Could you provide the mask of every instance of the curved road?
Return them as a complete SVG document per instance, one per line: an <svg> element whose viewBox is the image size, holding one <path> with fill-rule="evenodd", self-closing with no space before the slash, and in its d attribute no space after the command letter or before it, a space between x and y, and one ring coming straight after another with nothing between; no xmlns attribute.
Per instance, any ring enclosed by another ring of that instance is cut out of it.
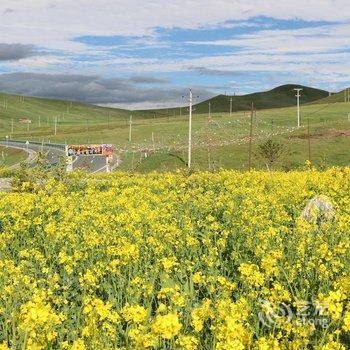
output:
<svg viewBox="0 0 350 350"><path fill-rule="evenodd" d="M35 143L31 143L29 142L28 146L26 143L13 141L0 141L0 144L5 146L22 149L26 151L32 151L36 153L42 151L45 153L46 160L49 165L54 165L58 163L60 157L65 156L65 152L63 148L53 145L47 145L47 144L43 146ZM105 157L93 155L88 156L81 156L74 159L73 164L73 169L82 169L93 173L98 172L106 172L106 162ZM36 157L30 156L27 162L34 165ZM117 166L118 164L118 158L117 160Z"/></svg>

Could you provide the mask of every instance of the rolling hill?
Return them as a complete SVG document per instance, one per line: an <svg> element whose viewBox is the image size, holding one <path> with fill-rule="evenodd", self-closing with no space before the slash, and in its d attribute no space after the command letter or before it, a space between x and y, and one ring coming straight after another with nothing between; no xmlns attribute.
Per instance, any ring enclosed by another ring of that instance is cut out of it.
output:
<svg viewBox="0 0 350 350"><path fill-rule="evenodd" d="M257 109L266 109L288 107L296 105L296 100L294 88L303 88L302 95L300 100L301 104L313 102L325 98L330 95L327 91L300 85L287 84L280 86L268 91L236 96L223 95L219 95L194 105L194 112L197 114L201 114L208 113L209 103L210 102L212 113L225 113L229 112L230 106L230 98L232 98L232 112L250 110L252 101ZM159 109L151 111L141 111L144 112L152 112L158 115L179 115L178 108L173 108L171 109Z"/></svg>
<svg viewBox="0 0 350 350"><path fill-rule="evenodd" d="M72 123L73 124L79 121L83 121L87 118L92 121L105 121L107 117L114 118L128 116L131 112L123 109L107 108L84 103L62 100L33 97L21 96L12 94L0 93L0 123L7 123L13 119L16 121L25 118L32 120L32 123L37 123L40 116L41 118L41 125L50 124L54 117L65 121L66 124Z"/></svg>
<svg viewBox="0 0 350 350"><path fill-rule="evenodd" d="M296 129L296 103L292 85L286 85L266 92L240 96L233 96L233 115L229 116L229 96L221 96L211 99L212 107L212 122L208 123L207 113L208 101L198 104L192 123L193 141L193 161L196 168L201 169L216 168L247 169L247 142L250 129L250 119L244 109L250 109L251 99L255 102L258 109L254 123L253 151L258 154L258 147L261 142L272 135L282 141L286 149L284 165L292 169L303 165L308 156L308 138L306 126L310 121L311 155L312 161L322 165L349 165L350 127L348 116L350 103L343 103L344 93L325 98L328 93L324 91L305 87L302 96L301 120L302 128ZM60 143L112 143L120 151L122 160L121 170L135 169L139 171L172 170L186 166L188 138L188 112L183 108L181 117L178 109L172 109L172 115L149 111L144 112L107 108L75 102L18 96L0 93L0 138L10 137L15 140ZM130 130L129 117L132 112L132 136L130 139ZM21 123L20 118L27 118L31 120L30 124ZM264 166L256 155L256 167ZM143 159L145 150L149 154ZM338 103L329 103L335 99Z"/></svg>
<svg viewBox="0 0 350 350"><path fill-rule="evenodd" d="M314 104L324 104L335 103L339 102L339 103L343 102L347 102L346 100L348 96L348 92L350 95L350 92L348 88L337 93L333 93L333 94L324 98L316 100L317 101L311 102Z"/></svg>
<svg viewBox="0 0 350 350"><path fill-rule="evenodd" d="M13 118L26 118L36 120L40 115L42 124L47 119L51 119L57 117L65 120L65 124L83 122L87 119L93 122L105 122L106 118L112 118L112 120L128 118L131 113L131 111L125 109L107 108L89 104L77 102L33 97L26 97L10 94L0 93L0 123ZM323 90L297 85L283 85L267 91L238 96L233 96L220 95L194 105L194 110L196 114L208 113L208 105L210 101L212 113L229 112L230 104L230 98L232 97L232 111L250 110L252 101L257 109L267 109L294 106L296 101L293 89L298 86L303 88L301 99L302 104L313 102L318 100L328 102L326 97L330 94ZM132 111L133 116L147 118L151 117L178 116L180 113L178 108L170 108L168 109L144 110ZM344 96L340 93L335 95L331 96L331 100Z"/></svg>

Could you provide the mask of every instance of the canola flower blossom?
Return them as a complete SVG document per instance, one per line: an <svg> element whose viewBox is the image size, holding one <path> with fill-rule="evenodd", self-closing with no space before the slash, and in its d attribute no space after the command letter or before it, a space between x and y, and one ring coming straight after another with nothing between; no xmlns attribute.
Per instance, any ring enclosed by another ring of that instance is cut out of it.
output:
<svg viewBox="0 0 350 350"><path fill-rule="evenodd" d="M53 349L72 350L105 349L126 350L131 349L236 350L333 349L344 350L350 348L350 168L341 168L319 172L312 170L286 173L221 171L214 173L137 175L120 173L95 175L71 174L65 183L53 179L36 187L25 185L12 193L0 193L0 349ZM326 198L332 206L332 215L318 220L305 219L301 213L310 200L316 198ZM274 323L267 326L258 317L263 313ZM290 310L289 315L275 314L284 305ZM324 323L312 322L316 314ZM266 301L262 310L261 300Z"/></svg>

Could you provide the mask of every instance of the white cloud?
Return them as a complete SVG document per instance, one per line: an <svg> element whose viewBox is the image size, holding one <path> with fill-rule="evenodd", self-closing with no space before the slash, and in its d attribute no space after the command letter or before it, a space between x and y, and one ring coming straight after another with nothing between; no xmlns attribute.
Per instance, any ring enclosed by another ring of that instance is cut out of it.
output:
<svg viewBox="0 0 350 350"><path fill-rule="evenodd" d="M68 58L51 55L37 55L39 56L28 57L12 63L11 62L7 64L8 67L12 67L18 69L25 69L29 67L34 70L35 69L49 68L53 65L56 69L58 65L65 65L70 63L71 62Z"/></svg>
<svg viewBox="0 0 350 350"><path fill-rule="evenodd" d="M147 1L141 0L77 0L73 1L69 0L50 1L46 0L2 0L0 10L0 21L1 41L5 43L12 43L33 44L47 48L79 51L84 49L84 45L69 40L73 38L85 35L146 35L151 33L153 28L159 27L168 28L176 27L187 28L196 28L206 26L211 26L228 21L237 20L243 21L256 16L265 16L283 19L293 19L339 21L345 21L350 20L350 11L345 10L348 6L348 1L342 0L303 0L289 1L267 0L174 0L170 1L158 0Z"/></svg>
<svg viewBox="0 0 350 350"><path fill-rule="evenodd" d="M238 47L245 50L250 50L255 53L264 52L277 53L275 52L286 53L290 52L295 53L302 52L306 53L321 52L325 52L335 50L339 50L350 47L349 37L350 29L350 23L342 23L344 24L331 25L308 28L280 30L263 30L250 34L241 35L233 39L209 41L204 41L190 42L193 44L228 46Z"/></svg>
<svg viewBox="0 0 350 350"><path fill-rule="evenodd" d="M1 63L3 70L13 72L22 71L69 74L93 74L104 77L138 74L156 75L161 73L186 72L200 66L203 72L228 71L248 73L263 72L274 77L279 75L285 79L288 75L296 80L307 79L315 85L320 81L331 84L338 84L349 81L350 71L349 61L350 53L346 52L350 45L349 39L350 29L350 11L348 11L348 0L297 0L293 1L265 0L132 0L0 0L0 43L7 44L35 45L44 55L26 57L18 61ZM132 56L135 46L166 47L169 42L161 42L154 32L155 28L218 28L255 27L255 32L230 39L202 43L213 45L238 46L240 51L233 51L223 55L215 54L192 58L142 58ZM130 44L130 57L121 57L110 52L111 46L100 46L91 50L88 45L73 40L78 36L140 36ZM310 28L281 30L269 28L263 21L254 22L248 19L263 16L279 19L337 22L335 24Z"/></svg>

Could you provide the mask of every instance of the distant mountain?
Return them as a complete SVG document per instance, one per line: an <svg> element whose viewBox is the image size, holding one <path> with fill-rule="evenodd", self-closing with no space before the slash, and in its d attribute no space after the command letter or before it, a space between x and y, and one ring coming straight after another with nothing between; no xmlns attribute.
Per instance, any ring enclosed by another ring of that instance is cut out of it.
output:
<svg viewBox="0 0 350 350"><path fill-rule="evenodd" d="M329 92L322 90L299 85L283 85L267 91L238 96L231 96L219 95L211 99L207 100L195 105L196 113L204 113L208 112L208 106L210 101L211 109L212 113L223 112L229 112L230 108L230 98L232 98L232 111L250 110L252 102L257 109L262 109L277 108L293 106L296 104L296 100L294 88L302 88L300 102L301 104L308 103L327 97Z"/></svg>
<svg viewBox="0 0 350 350"><path fill-rule="evenodd" d="M26 117L31 119L35 119L39 116L55 116L64 113L69 114L69 119L75 120L79 119L86 120L87 116L97 121L101 119L103 122L108 114L112 118L117 117L128 118L131 112L134 117L175 117L180 115L180 108L157 109L158 110L131 111L123 109L109 108L71 101L23 96L1 93L0 91L0 119L22 118ZM294 106L296 103L295 92L293 89L298 87L303 88L300 100L302 104L309 103L329 103L326 101L344 101L344 91L330 97L327 91L299 85L283 85L267 91L238 96L232 96L220 95L194 105L194 113L199 114L208 112L208 106L210 101L212 113L229 112L230 106L230 98L232 97L232 111L250 110L252 101L257 109L261 109L276 108ZM187 114L187 108L182 108L182 114Z"/></svg>
<svg viewBox="0 0 350 350"><path fill-rule="evenodd" d="M319 100L329 96L329 92L322 90L305 86L289 84L280 86L268 91L252 93L251 94L230 96L228 95L219 95L194 105L194 113L199 114L208 113L209 103L210 102L212 113L219 113L224 112L228 113L230 109L230 98L232 98L232 110L233 112L237 111L250 110L252 101L257 109L263 109L287 107L296 105L296 100L294 88L302 88L300 103L303 104ZM157 115L179 115L179 108L171 108L167 109L162 109L143 111L145 112L154 113Z"/></svg>

